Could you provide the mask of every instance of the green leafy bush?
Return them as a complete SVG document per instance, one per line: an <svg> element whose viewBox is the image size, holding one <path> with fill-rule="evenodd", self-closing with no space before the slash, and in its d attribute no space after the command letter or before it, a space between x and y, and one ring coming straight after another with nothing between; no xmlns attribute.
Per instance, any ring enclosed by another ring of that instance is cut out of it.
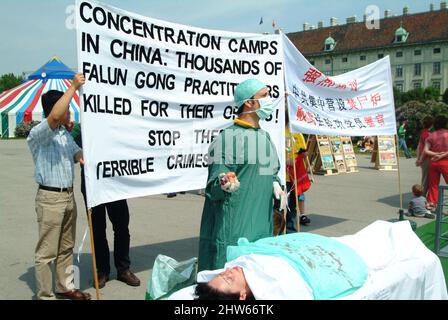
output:
<svg viewBox="0 0 448 320"><path fill-rule="evenodd" d="M439 101L440 95L439 89L436 89L432 87L425 88L419 88L415 89L405 92L401 92L396 88L394 88L394 92L395 104L397 106L401 106L406 103L412 101L426 102L430 100Z"/></svg>
<svg viewBox="0 0 448 320"><path fill-rule="evenodd" d="M419 136L422 129L422 121L424 117L429 116L434 117L441 114L448 116L448 105L442 102L431 100L429 100L425 102L415 101L410 101L405 103L401 106L396 108L396 117L397 121L404 119L408 119L407 138L407 142L410 147L417 148Z"/></svg>
<svg viewBox="0 0 448 320"><path fill-rule="evenodd" d="M442 101L447 104L448 104L448 88L447 88L444 93L442 97Z"/></svg>
<svg viewBox="0 0 448 320"><path fill-rule="evenodd" d="M33 121L24 123L22 123L16 126L15 131L15 137L20 137L24 138L28 137L29 134L32 128L40 123L40 121Z"/></svg>

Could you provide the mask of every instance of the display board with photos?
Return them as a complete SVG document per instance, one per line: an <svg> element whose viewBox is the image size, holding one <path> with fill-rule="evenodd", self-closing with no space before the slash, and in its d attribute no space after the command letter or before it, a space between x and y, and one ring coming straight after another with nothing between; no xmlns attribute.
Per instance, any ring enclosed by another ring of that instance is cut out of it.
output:
<svg viewBox="0 0 448 320"><path fill-rule="evenodd" d="M336 168L333 157L332 148L331 144L328 138L328 136L322 135L317 135L316 138L321 160L321 164L323 170L329 170L336 169Z"/></svg>
<svg viewBox="0 0 448 320"><path fill-rule="evenodd" d="M374 154L372 158L376 159L375 160L375 167L380 170L397 170L393 167L398 165L397 160L395 135L388 135L386 136L378 136L375 142Z"/></svg>
<svg viewBox="0 0 448 320"><path fill-rule="evenodd" d="M357 168L357 161L353 146L352 141L350 136L337 136L315 135L311 135L309 140L307 149L311 167L312 167L314 172L324 171L324 174L328 175L340 173L347 173L358 172Z"/></svg>
<svg viewBox="0 0 448 320"><path fill-rule="evenodd" d="M314 135L310 135L308 140L307 143L307 154L309 161L309 165L312 171L314 172L316 167L317 162L321 160L318 160L319 156L319 152L317 144L316 136Z"/></svg>
<svg viewBox="0 0 448 320"><path fill-rule="evenodd" d="M345 163L347 168L348 172L357 172L356 168L357 166L357 161L354 150L352 142L351 137L347 136L341 136L342 149L344 156Z"/></svg>
<svg viewBox="0 0 448 320"><path fill-rule="evenodd" d="M347 170L345 161L342 148L342 144L341 140L339 136L330 136L329 139L334 157L334 159L335 165L339 173L340 172L346 172Z"/></svg>
<svg viewBox="0 0 448 320"><path fill-rule="evenodd" d="M309 162L313 172L318 173L322 173L325 175L329 175L338 174L333 156L332 150L332 146L328 136L322 135L311 135L308 141L307 147L308 153Z"/></svg>

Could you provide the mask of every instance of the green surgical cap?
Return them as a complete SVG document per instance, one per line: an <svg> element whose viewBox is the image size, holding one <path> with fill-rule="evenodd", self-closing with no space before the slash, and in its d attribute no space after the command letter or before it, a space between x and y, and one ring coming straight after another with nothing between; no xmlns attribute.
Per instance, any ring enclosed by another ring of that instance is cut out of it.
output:
<svg viewBox="0 0 448 320"><path fill-rule="evenodd" d="M234 100L237 106L240 107L245 101L246 100L252 98L257 92L266 87L266 85L260 81L256 79L249 79L242 82L237 86L236 86L234 94Z"/></svg>

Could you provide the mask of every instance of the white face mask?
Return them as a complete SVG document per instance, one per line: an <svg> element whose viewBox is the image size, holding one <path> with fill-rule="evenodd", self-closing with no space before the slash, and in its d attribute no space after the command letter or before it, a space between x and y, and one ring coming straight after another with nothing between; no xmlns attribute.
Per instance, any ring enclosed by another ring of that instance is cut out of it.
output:
<svg viewBox="0 0 448 320"><path fill-rule="evenodd" d="M260 108L256 110L252 111L244 112L242 114L254 113L255 112L261 120L264 120L268 118L273 112L274 108L273 103L273 99L269 97L264 97L266 98L254 99L248 99L245 101L251 100L258 101L260 105Z"/></svg>

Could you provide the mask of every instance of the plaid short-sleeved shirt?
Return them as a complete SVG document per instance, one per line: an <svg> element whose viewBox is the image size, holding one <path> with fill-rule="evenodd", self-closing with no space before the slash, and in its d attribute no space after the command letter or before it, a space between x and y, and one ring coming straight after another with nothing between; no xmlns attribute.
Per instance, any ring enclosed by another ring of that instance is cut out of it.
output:
<svg viewBox="0 0 448 320"><path fill-rule="evenodd" d="M77 146L69 132L62 126L52 130L49 126L46 119L32 129L27 139L28 144L32 154L33 160L35 164L35 180L38 184L50 187L65 188L72 187L74 178L74 157L81 149Z"/></svg>

